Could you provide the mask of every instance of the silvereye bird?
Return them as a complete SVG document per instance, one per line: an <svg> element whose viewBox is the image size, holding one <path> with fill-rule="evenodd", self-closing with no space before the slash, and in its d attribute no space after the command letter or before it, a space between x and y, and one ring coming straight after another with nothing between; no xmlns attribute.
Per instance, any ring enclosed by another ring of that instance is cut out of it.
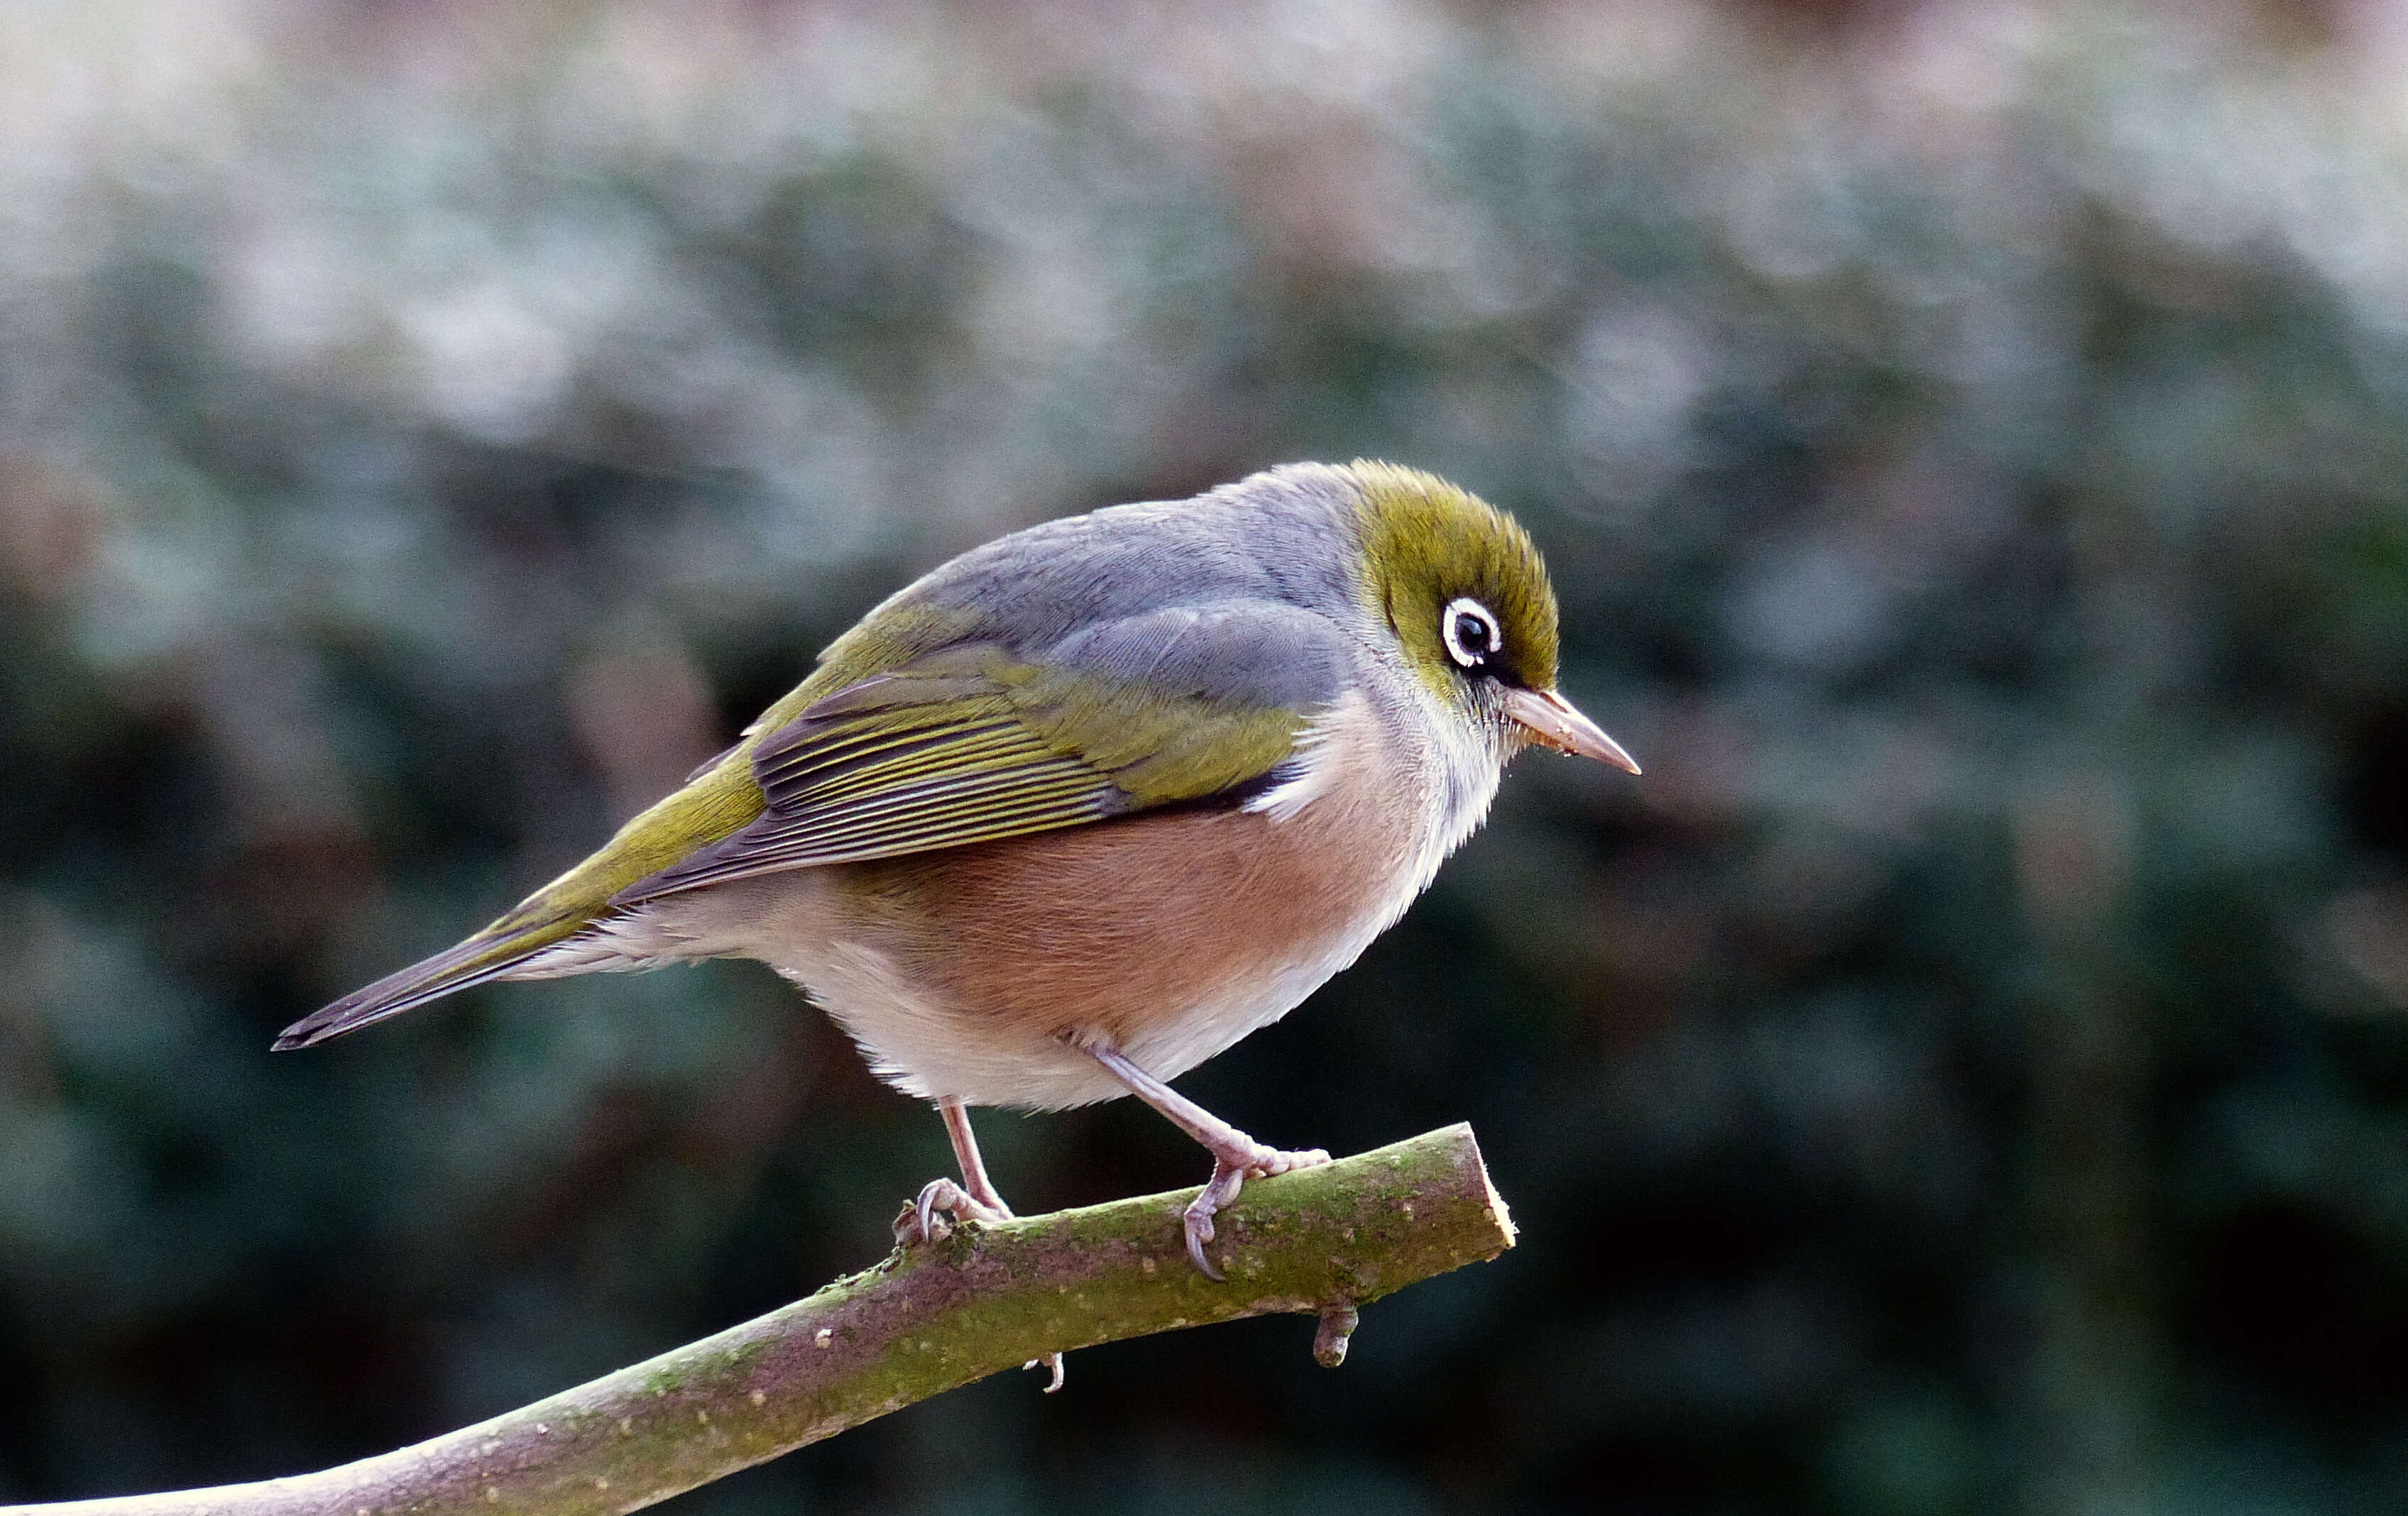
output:
<svg viewBox="0 0 2408 1516"><path fill-rule="evenodd" d="M916 1215L1010 1216L980 1160L966 1108L1065 1108L1136 1094L1212 1153L1213 1177L1184 1213L1189 1254L1208 1276L1214 1213L1257 1179L1327 1159L1268 1147L1177 1094L1167 1082L1290 1010L1388 927L1485 816L1507 760L1532 742L1640 772L1626 751L1557 694L1557 605L1538 552L1513 520L1428 473L1361 462L1283 466L1184 501L1121 506L1019 531L961 555L895 594L825 649L812 673L680 789L628 822L604 847L464 942L343 997L283 1032L278 1049L310 1046L472 985L728 957L758 958L804 987L855 1041L881 1078L942 1112L964 1178L924 1189Z"/></svg>

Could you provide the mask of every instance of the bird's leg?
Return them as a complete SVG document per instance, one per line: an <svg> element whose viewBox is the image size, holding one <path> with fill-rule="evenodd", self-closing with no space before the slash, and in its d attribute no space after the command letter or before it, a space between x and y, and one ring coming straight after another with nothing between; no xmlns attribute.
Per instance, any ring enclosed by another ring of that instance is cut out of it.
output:
<svg viewBox="0 0 2408 1516"><path fill-rule="evenodd" d="M987 1172L964 1102L955 1096L939 1101L939 1108L972 1200L996 1214L993 1219L1010 1219L1014 1213L997 1192Z"/></svg>
<svg viewBox="0 0 2408 1516"><path fill-rule="evenodd" d="M1225 1277L1206 1257L1203 1246L1214 1238L1214 1213L1235 1200L1246 1178L1263 1178L1330 1162L1327 1151L1320 1150L1288 1151L1269 1148L1189 1100L1113 1050L1082 1046L1120 1083L1207 1149L1214 1158L1213 1177L1185 1209L1183 1220L1187 1251L1198 1270L1217 1282Z"/></svg>
<svg viewBox="0 0 2408 1516"><path fill-rule="evenodd" d="M1011 1220L1014 1214L994 1185L986 1170L963 1100L948 1096L937 1102L965 1182L960 1185L942 1178L930 1181L920 1193L912 1208L920 1242L933 1239L934 1212L940 1209L958 1219L966 1216L986 1222ZM1041 1362L1051 1369L1051 1380L1044 1392L1050 1394L1062 1389L1065 1380L1064 1354L1055 1352L1024 1366L1033 1367Z"/></svg>

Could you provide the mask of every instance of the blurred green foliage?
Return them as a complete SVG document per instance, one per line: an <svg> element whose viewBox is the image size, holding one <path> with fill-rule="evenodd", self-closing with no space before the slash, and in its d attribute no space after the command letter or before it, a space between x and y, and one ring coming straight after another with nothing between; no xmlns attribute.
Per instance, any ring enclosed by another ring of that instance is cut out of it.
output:
<svg viewBox="0 0 2408 1516"><path fill-rule="evenodd" d="M1523 515L1565 595L1569 690L1649 765L1641 782L1536 756L1413 915L1313 1002L1186 1081L1202 1100L1273 1141L1352 1149L1469 1116L1525 1229L1513 1254L1376 1307L1340 1373L1311 1366L1308 1325L1275 1322L1078 1354L1064 1397L995 1381L687 1497L686 1509L2360 1512L2408 1500L2408 168L2396 7L1467 5L1364 0L1201 7L605 4L433 7L124 3L0 11L0 1498L47 1498L265 1476L354 1456L466 1422L775 1304L881 1252L894 1206L946 1161L938 1123L876 1085L815 1012L752 965L490 990L307 1056L267 1056L275 1028L483 921L712 751L873 599L953 551L1053 513L1188 492L1286 458L1378 455L1440 470ZM1194 1149L1144 1111L982 1120L1005 1192L1030 1209L1197 1180Z"/></svg>

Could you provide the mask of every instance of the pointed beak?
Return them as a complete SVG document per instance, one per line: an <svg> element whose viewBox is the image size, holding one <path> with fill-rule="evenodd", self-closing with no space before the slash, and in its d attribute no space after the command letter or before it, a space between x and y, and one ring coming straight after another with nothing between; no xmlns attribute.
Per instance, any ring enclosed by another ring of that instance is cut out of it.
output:
<svg viewBox="0 0 2408 1516"><path fill-rule="evenodd" d="M1505 714L1526 729L1534 741L1561 752L1591 758L1617 766L1635 776L1641 772L1640 766L1619 744L1555 692L1517 689L1509 692L1504 705Z"/></svg>

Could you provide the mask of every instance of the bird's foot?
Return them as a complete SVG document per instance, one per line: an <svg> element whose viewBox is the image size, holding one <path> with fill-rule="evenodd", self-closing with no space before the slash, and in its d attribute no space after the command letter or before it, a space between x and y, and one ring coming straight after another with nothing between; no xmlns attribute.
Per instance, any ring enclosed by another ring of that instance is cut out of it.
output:
<svg viewBox="0 0 2408 1516"><path fill-rule="evenodd" d="M1114 1048L1065 1037L1070 1045L1096 1060L1123 1086L1157 1110L1211 1152L1216 1163L1212 1178L1185 1209L1183 1223L1187 1251L1198 1271L1217 1282L1225 1279L1204 1253L1204 1245L1214 1238L1214 1213L1235 1200L1246 1178L1265 1178L1331 1162L1327 1151L1318 1150L1285 1151L1264 1145L1178 1093Z"/></svg>
<svg viewBox="0 0 2408 1516"><path fill-rule="evenodd" d="M966 1219L990 1223L1014 1219L1009 1206L980 1201L953 1180L940 1178L928 1182L896 1219L895 1232L897 1241L908 1248L932 1243L944 1236L936 1223L939 1212L955 1223Z"/></svg>
<svg viewBox="0 0 2408 1516"><path fill-rule="evenodd" d="M1212 1177L1183 1212L1183 1227L1188 1254L1197 1269L1215 1282L1225 1281L1225 1275L1209 1261L1203 1248L1215 1237L1214 1214L1236 1199L1246 1179L1261 1179L1331 1162L1326 1150L1282 1151L1258 1143L1240 1133L1236 1143L1213 1146L1215 1166Z"/></svg>

